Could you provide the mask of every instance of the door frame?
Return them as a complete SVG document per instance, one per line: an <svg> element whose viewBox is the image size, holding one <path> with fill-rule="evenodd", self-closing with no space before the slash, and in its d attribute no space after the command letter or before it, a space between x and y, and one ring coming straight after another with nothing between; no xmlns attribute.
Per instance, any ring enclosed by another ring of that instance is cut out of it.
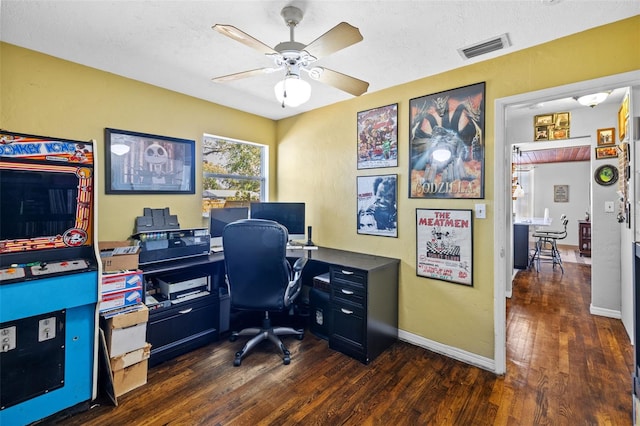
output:
<svg viewBox="0 0 640 426"><path fill-rule="evenodd" d="M511 181L510 176L511 146L506 140L506 112L508 107L518 104L543 102L566 97L572 97L577 93L590 91L597 92L622 87L631 87L640 85L640 70L638 70L536 91L496 99L494 125L495 132L494 161L494 192L495 196L494 223L494 357L494 373L503 375L506 371L506 294L507 284L512 278L512 273L510 269L512 253L511 241L512 237L511 222L511 210L508 204L511 200Z"/></svg>

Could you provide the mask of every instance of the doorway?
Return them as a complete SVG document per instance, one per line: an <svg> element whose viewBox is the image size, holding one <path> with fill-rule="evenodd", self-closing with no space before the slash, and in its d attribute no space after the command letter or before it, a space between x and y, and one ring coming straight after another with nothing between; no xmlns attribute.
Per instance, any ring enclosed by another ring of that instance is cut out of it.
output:
<svg viewBox="0 0 640 426"><path fill-rule="evenodd" d="M578 93L603 91L619 87L631 87L640 85L640 70L611 76L498 99L495 102L495 112L494 189L495 197L494 220L494 254L494 269L495 273L494 286L494 332L495 340L494 369L497 374L504 374L506 370L506 296L507 283L511 282L512 274L510 266L513 256L511 244L512 235L511 222L511 181L510 177L511 147L506 140L506 113L509 106L525 103L543 102L564 97L571 97ZM633 314L628 312L622 312L622 316Z"/></svg>

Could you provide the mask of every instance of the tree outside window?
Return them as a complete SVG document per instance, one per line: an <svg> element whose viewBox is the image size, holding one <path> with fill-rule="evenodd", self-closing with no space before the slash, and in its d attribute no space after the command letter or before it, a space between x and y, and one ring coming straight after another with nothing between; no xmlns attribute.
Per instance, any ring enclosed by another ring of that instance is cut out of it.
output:
<svg viewBox="0 0 640 426"><path fill-rule="evenodd" d="M210 208L223 207L227 205L241 205L254 201L259 201L264 199L266 183L267 146L209 135L205 135L203 142L203 213L207 213Z"/></svg>

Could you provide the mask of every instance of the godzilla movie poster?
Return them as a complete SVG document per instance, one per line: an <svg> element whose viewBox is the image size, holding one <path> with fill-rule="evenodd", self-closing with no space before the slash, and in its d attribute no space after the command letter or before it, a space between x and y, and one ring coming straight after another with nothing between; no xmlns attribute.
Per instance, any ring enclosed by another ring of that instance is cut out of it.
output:
<svg viewBox="0 0 640 426"><path fill-rule="evenodd" d="M485 82L467 86L417 98L410 99L410 171L409 198L456 198L479 199L484 198L484 165L485 147L484 132L485 110Z"/></svg>

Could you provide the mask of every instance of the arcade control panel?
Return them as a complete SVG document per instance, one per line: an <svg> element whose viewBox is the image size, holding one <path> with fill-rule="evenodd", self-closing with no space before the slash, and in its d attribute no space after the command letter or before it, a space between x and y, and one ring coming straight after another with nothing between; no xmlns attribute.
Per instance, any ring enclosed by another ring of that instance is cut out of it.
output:
<svg viewBox="0 0 640 426"><path fill-rule="evenodd" d="M63 274L77 271L86 270L90 268L89 262L83 259L77 259L73 260L68 260L52 262L36 262L25 264L12 264L7 267L0 269L0 283L7 281L32 279L59 274Z"/></svg>

